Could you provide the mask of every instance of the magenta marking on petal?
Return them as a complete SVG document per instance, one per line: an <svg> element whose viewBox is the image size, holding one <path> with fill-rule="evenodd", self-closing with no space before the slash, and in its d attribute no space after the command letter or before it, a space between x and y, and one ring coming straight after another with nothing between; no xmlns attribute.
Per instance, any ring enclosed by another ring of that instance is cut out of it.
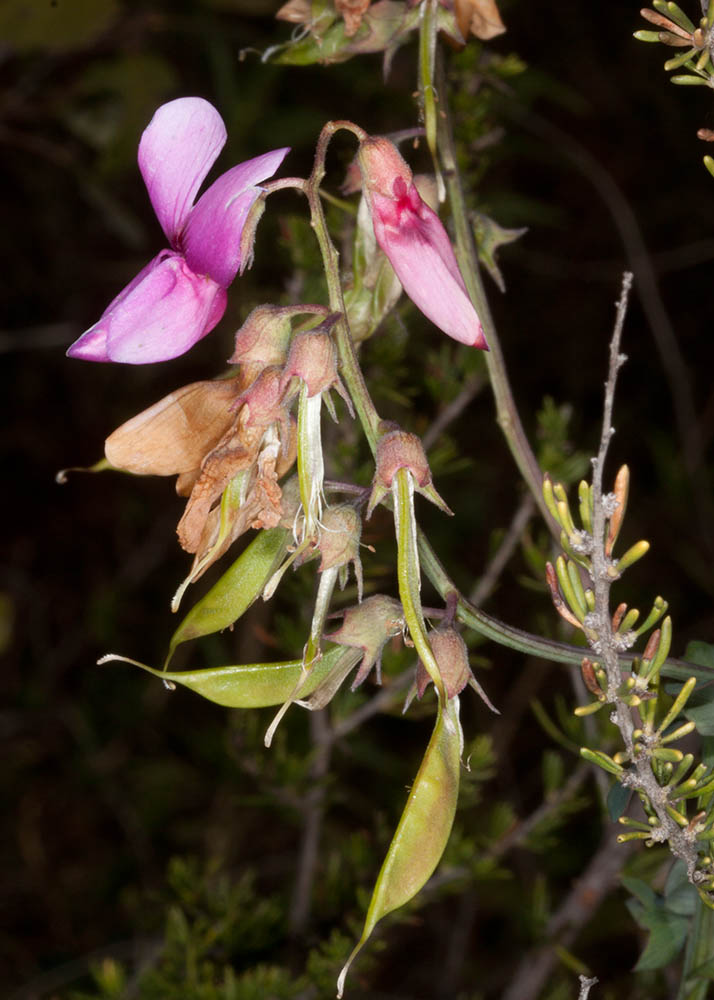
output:
<svg viewBox="0 0 714 1000"><path fill-rule="evenodd" d="M420 199L415 203L411 187L397 203L378 195L372 197L373 223L377 242L390 261L406 293L423 313L444 332L462 343L483 348L487 347L480 321L468 294L448 235L437 215ZM399 218L395 222L395 208Z"/></svg>
<svg viewBox="0 0 714 1000"><path fill-rule="evenodd" d="M138 161L154 210L171 245L176 249L180 232L185 224L200 186L225 143L226 131L222 118L212 105L200 97L178 99L163 105L157 110L142 136L139 146Z"/></svg>
<svg viewBox="0 0 714 1000"><path fill-rule="evenodd" d="M190 268L199 274L206 274L224 288L232 282L241 266L240 243L242 230L249 211L259 193L257 185L275 172L289 150L283 147L233 167L216 180L201 197L191 213L181 238L181 244Z"/></svg>

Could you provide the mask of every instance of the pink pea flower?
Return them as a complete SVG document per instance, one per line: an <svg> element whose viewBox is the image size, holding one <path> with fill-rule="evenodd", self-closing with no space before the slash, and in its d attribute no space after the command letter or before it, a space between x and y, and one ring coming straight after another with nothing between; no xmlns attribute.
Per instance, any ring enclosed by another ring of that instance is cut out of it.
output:
<svg viewBox="0 0 714 1000"><path fill-rule="evenodd" d="M363 188L369 204L377 243L388 258L406 293L423 313L446 334L465 344L487 350L487 344L479 318L470 299L449 238L438 216L423 200L416 188L410 168L390 141L379 137L369 137L360 144L359 159L363 182Z"/></svg>
<svg viewBox="0 0 714 1000"><path fill-rule="evenodd" d="M289 149L277 149L233 167L216 180L194 205L197 192L226 141L226 128L217 110L203 98L180 98L159 107L143 134L138 149L138 162L153 207L171 248L161 251L109 305L100 319L69 348L67 355L85 360L139 364L169 360L182 354L213 329L224 314L227 300L226 290L237 274L250 264L249 255L241 255L241 235L249 210L262 191L257 185L275 172Z"/></svg>

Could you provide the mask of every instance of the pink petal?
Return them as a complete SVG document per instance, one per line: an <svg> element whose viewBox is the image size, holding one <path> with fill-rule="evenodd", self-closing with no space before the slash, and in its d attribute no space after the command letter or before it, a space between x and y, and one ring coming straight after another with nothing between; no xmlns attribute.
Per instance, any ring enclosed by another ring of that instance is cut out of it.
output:
<svg viewBox="0 0 714 1000"><path fill-rule="evenodd" d="M439 218L420 198L412 185L407 196L397 201L372 191L370 196L374 229L378 244L387 256L406 293L423 313L444 332L462 343L484 349L488 349L479 318L469 297L449 238Z"/></svg>
<svg viewBox="0 0 714 1000"><path fill-rule="evenodd" d="M226 141L226 130L220 115L210 103L201 98L179 98L158 108L142 136L139 146L138 161L155 213L172 247L176 249L180 233L188 217L199 188Z"/></svg>
<svg viewBox="0 0 714 1000"><path fill-rule="evenodd" d="M183 354L215 326L225 311L227 295L212 279L194 274L180 255L164 250L114 300L98 322L77 340L67 352L69 356L86 360L121 362L131 364L142 364L168 360Z"/></svg>
<svg viewBox="0 0 714 1000"><path fill-rule="evenodd" d="M247 214L261 191L256 185L274 174L289 150L282 147L233 167L216 180L201 197L191 212L181 238L181 245L190 268L198 274L207 274L222 287L228 287L241 266L240 239Z"/></svg>

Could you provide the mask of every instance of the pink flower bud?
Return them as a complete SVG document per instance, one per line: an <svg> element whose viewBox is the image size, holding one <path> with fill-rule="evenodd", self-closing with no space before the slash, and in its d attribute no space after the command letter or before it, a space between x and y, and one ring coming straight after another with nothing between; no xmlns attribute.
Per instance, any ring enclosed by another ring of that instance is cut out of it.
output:
<svg viewBox="0 0 714 1000"><path fill-rule="evenodd" d="M449 238L438 216L422 199L415 185L410 168L390 141L379 137L370 137L360 144L359 158L365 195L368 199L377 242L390 261L405 291L421 311L444 332L462 343L488 350L480 321L470 299Z"/></svg>

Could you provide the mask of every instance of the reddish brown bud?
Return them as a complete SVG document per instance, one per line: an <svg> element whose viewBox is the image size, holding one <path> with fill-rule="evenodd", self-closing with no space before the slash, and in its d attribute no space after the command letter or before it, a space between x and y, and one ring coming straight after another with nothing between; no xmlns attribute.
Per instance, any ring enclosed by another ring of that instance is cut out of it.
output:
<svg viewBox="0 0 714 1000"><path fill-rule="evenodd" d="M279 365L285 362L292 330L291 322L294 317L302 315L327 315L327 308L317 305L304 305L281 307L267 304L256 307L249 315L235 336L235 350L228 362L232 364L252 362L268 365Z"/></svg>
<svg viewBox="0 0 714 1000"><path fill-rule="evenodd" d="M322 327L318 329L297 334L292 342L281 380L281 384L284 390L292 377L297 377L306 385L309 397L326 391L339 383L335 346L329 333Z"/></svg>
<svg viewBox="0 0 714 1000"><path fill-rule="evenodd" d="M460 634L451 627L432 631L428 635L429 643L439 668L449 699L459 694L469 682L472 676L471 669L469 665L467 648ZM417 669L416 682L418 698L422 697L431 679L420 660Z"/></svg>
<svg viewBox="0 0 714 1000"><path fill-rule="evenodd" d="M403 468L407 468L412 476L415 490L433 502L448 514L452 513L448 507L433 487L430 469L421 440L415 435L396 428L383 435L378 443L376 453L376 466L371 495L367 510L367 518L371 515L374 508L391 488L396 473Z"/></svg>
<svg viewBox="0 0 714 1000"><path fill-rule="evenodd" d="M252 384L238 398L233 405L234 410L240 409L240 422L242 427L250 428L260 431L277 422L285 427L288 423L288 415L284 405L281 384L281 369L275 365L264 369Z"/></svg>
<svg viewBox="0 0 714 1000"><path fill-rule="evenodd" d="M600 685L597 679L592 661L588 658L584 657L581 663L581 674L584 682L588 690L600 700L604 700L604 694Z"/></svg>

